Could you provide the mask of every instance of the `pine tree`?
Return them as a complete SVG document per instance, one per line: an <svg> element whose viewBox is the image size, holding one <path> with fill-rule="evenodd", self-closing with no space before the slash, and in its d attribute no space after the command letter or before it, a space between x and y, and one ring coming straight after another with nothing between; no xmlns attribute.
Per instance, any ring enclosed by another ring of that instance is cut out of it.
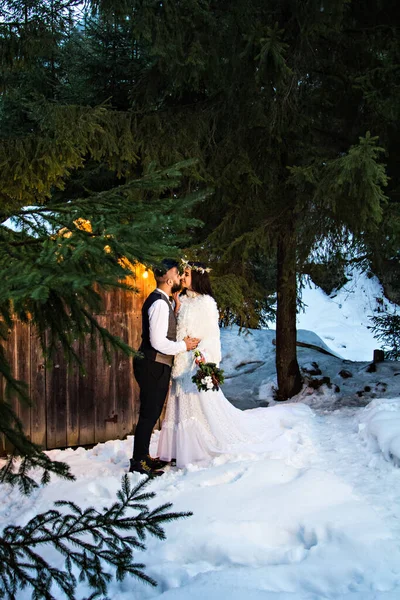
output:
<svg viewBox="0 0 400 600"><path fill-rule="evenodd" d="M392 360L400 360L400 315L393 313L387 313L379 315L373 315L372 320L373 324L370 328L376 339L382 343L382 347L385 353L385 358Z"/></svg>
<svg viewBox="0 0 400 600"><path fill-rule="evenodd" d="M138 51L133 32L133 14L128 14L127 18L119 19L116 14L108 16L100 15L86 11L83 18L76 23L60 53L60 62L63 70L66 74L66 82L62 81L58 88L59 96L69 103L94 106L108 102L115 110L124 111L129 110L131 106L130 93L140 72L140 67L146 57L143 47Z"/></svg>
<svg viewBox="0 0 400 600"><path fill-rule="evenodd" d="M7 5L14 11L0 27L7 34L2 38L1 55L5 86L0 102L0 163L0 275L2 282L0 293L0 342L6 342L14 318L36 326L45 356L50 361L54 350L60 343L68 361L79 360L73 349L74 341L88 336L102 344L106 356L116 350L131 354L135 351L99 325L93 316L100 308L99 288L128 287L124 280L130 273L129 263L157 264L162 257L177 254L179 244L186 244L188 229L199 222L189 217L189 211L204 195L195 192L184 196L178 190L184 171L193 168L193 161L182 161L174 166L161 167L149 162L143 166L139 160L140 141L135 134L130 113L109 106L66 104L60 91L70 85L62 61L72 27L68 10L74 3L20 2ZM66 465L53 463L23 436L22 428L9 403L13 394L28 402L24 386L14 378L0 343L0 373L7 381L5 402L0 402L0 431L25 459L15 471L14 454L0 472L0 480L18 484L28 493L35 484L29 474L30 467L43 467L43 482L47 482L50 471L71 478Z"/></svg>
<svg viewBox="0 0 400 600"><path fill-rule="evenodd" d="M144 491L150 480L144 478L132 488L129 477L125 475L117 495L117 501L101 512L91 507L83 510L72 501L57 501L54 508L32 518L23 526L7 526L0 536L0 597L9 600L17 600L19 589L32 588L32 598L50 600L65 598L75 600L78 583L87 583L92 592L90 599L105 594L113 575L104 569L105 565L111 568L117 580L121 581L129 574L156 587L157 582L146 574L144 564L134 562L133 551L144 551L146 535L154 536L161 540L166 539L162 524L192 515L188 512L183 513L169 512L172 506L169 502L149 511L148 502L156 493ZM65 568L54 567L41 555L41 549L50 544L65 560Z"/></svg>
<svg viewBox="0 0 400 600"><path fill-rule="evenodd" d="M306 1L238 0L230 3L190 0L178 3L168 0L160 4L133 1L135 38L152 59L142 63L140 76L131 93L135 115L135 124L146 160L173 161L191 156L199 159L197 166L182 185L188 186L213 185L214 195L195 213L207 223L196 239L197 253L216 258L238 283L236 297L240 294L241 281L248 280L253 289L258 262L276 251L278 307L277 312L277 369L280 400L293 396L302 386L296 355L296 277L312 251L324 239L339 243L351 234L359 242L378 233L384 214L387 183L394 189L394 182L386 177L384 162L388 164L390 176L393 157L388 155L392 133L390 123L397 111L396 87L385 86L386 100L380 92L381 79L398 81L396 36L399 28L392 17L393 2L368 1L368 11L347 0ZM124 3L95 3L104 14L113 14L116 5L123 11Z"/></svg>

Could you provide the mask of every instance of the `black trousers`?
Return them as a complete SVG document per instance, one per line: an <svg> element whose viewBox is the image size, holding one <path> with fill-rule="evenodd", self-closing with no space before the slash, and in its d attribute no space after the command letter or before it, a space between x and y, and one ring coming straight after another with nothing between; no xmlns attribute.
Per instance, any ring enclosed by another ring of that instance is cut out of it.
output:
<svg viewBox="0 0 400 600"><path fill-rule="evenodd" d="M149 446L152 433L154 427L161 414L166 398L168 392L171 373L171 367L145 358L134 359L134 374L140 388L140 409L139 418L135 433L133 456L134 460L140 460L149 454Z"/></svg>

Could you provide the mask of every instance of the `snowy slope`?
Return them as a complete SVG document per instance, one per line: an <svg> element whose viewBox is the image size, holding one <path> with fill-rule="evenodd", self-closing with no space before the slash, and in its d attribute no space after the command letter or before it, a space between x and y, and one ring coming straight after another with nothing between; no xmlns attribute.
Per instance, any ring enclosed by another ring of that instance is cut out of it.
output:
<svg viewBox="0 0 400 600"><path fill-rule="evenodd" d="M308 283L302 291L302 300L306 306L305 312L300 312L297 321L299 328L313 331L325 341L331 349L340 354L343 358L358 361L367 361L372 359L374 349L379 348L379 344L367 327L371 324L370 317L377 311L384 309L398 312L399 308L384 297L383 289L379 281L375 276L369 277L357 269L353 269L347 272L348 282L339 290L328 296L312 282Z"/></svg>

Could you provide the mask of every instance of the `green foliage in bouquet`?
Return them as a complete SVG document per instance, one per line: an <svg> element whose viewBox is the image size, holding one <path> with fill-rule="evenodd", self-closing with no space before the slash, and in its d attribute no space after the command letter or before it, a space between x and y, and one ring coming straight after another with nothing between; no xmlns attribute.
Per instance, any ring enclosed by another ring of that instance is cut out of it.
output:
<svg viewBox="0 0 400 600"><path fill-rule="evenodd" d="M192 378L193 383L195 383L199 391L218 391L221 384L224 383L224 371L218 368L216 364L211 362L206 362L204 357L200 351L196 350L195 353L195 361L199 368L196 373Z"/></svg>

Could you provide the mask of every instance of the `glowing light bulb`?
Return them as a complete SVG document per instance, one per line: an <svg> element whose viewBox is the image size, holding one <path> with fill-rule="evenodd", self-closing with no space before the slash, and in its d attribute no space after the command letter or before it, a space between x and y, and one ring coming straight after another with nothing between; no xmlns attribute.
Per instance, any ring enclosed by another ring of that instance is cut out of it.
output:
<svg viewBox="0 0 400 600"><path fill-rule="evenodd" d="M147 279L149 275L148 270L145 270L142 275L143 278L146 279Z"/></svg>

